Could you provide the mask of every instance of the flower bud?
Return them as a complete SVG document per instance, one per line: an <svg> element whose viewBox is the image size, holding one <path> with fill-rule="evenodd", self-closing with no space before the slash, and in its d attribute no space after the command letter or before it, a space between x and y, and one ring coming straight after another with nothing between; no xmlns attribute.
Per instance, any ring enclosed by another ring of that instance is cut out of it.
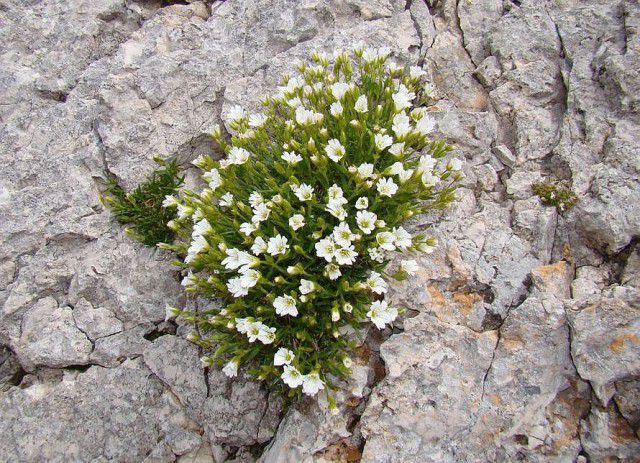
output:
<svg viewBox="0 0 640 463"><path fill-rule="evenodd" d="M278 284L284 284L285 282L284 278L281 276L277 276L274 280L275 283Z"/></svg>
<svg viewBox="0 0 640 463"><path fill-rule="evenodd" d="M343 307L344 312L349 313L351 313L353 309L353 307L351 303L344 303L342 309Z"/></svg>
<svg viewBox="0 0 640 463"><path fill-rule="evenodd" d="M188 334L187 339L188 341L195 342L199 341L200 339L199 335L195 332L194 333L193 331Z"/></svg>
<svg viewBox="0 0 640 463"><path fill-rule="evenodd" d="M345 367L347 368L351 368L353 364L353 361L348 357L344 357L342 362Z"/></svg>
<svg viewBox="0 0 640 463"><path fill-rule="evenodd" d="M218 245L218 249L223 252L227 250L227 247L225 243L224 242L220 242Z"/></svg>
<svg viewBox="0 0 640 463"><path fill-rule="evenodd" d="M213 359L210 357L204 356L200 358L201 366L204 368L211 367L213 364Z"/></svg>
<svg viewBox="0 0 640 463"><path fill-rule="evenodd" d="M336 322L340 320L340 313L337 306L332 307L331 316L333 322Z"/></svg>
<svg viewBox="0 0 640 463"><path fill-rule="evenodd" d="M301 274L304 270L300 264L296 264L295 266L291 266L287 267L287 273L289 273L291 275L296 275Z"/></svg>

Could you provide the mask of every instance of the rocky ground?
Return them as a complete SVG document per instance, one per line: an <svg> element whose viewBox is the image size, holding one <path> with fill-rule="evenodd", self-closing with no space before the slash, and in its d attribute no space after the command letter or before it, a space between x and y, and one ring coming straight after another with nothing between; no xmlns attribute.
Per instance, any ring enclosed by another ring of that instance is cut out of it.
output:
<svg viewBox="0 0 640 463"><path fill-rule="evenodd" d="M0 0L0 391L0 461L293 462L352 461L380 462L519 461L638 461L640 457L640 152L640 39L640 4L631 0L230 0L212 3L129 0ZM188 328L164 321L166 304L186 304L170 256L148 250L127 238L99 201L100 179L107 170L132 187L153 169L152 155L178 156L182 163L215 150L207 134L233 104L252 105L310 51L346 48L360 40L370 46L391 46L397 61L424 66L436 88L438 129L467 161L459 201L441 215L416 219L413 229L427 229L441 239L437 253L422 259L418 277L394 287L391 299L409 308L409 316L359 349L353 379L339 398L340 413L332 416L311 400L282 413L281 402L252 381L228 381L218 370L201 370L198 349L184 339ZM575 207L563 213L542 205L530 188L539 179L567 180L580 199Z"/></svg>

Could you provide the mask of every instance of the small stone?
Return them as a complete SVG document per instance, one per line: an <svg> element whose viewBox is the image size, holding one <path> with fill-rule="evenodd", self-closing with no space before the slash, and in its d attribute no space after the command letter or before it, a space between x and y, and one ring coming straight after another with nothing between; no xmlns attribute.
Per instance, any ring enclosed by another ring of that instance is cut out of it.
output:
<svg viewBox="0 0 640 463"><path fill-rule="evenodd" d="M508 147L504 145L498 145L492 148L493 154L505 165L512 168L516 166L517 160L516 158Z"/></svg>
<svg viewBox="0 0 640 463"><path fill-rule="evenodd" d="M26 312L23 320L20 338L11 344L25 369L31 369L37 366L45 366L55 368L61 368L66 366L87 364L93 347L90 341L74 324L71 307L59 307L55 299L50 296L39 300L33 307Z"/></svg>
<svg viewBox="0 0 640 463"><path fill-rule="evenodd" d="M107 309L99 307L95 308L84 298L75 304L73 311L73 317L76 324L81 331L92 341L123 331L123 323L115 317L113 313Z"/></svg>

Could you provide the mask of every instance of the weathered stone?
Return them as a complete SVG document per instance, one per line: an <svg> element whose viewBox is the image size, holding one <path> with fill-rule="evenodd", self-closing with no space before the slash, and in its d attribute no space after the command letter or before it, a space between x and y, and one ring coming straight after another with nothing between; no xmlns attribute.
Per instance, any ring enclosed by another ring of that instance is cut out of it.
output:
<svg viewBox="0 0 640 463"><path fill-rule="evenodd" d="M123 325L121 321L117 319L111 311L101 307L94 308L88 301L82 299L73 307L73 318L78 328L92 341L94 341L99 338L108 336L122 331Z"/></svg>
<svg viewBox="0 0 640 463"><path fill-rule="evenodd" d="M0 452L4 458L21 461L46 461L59 460L63 455L69 460L142 460L163 437L159 430L162 422L175 420L181 409L168 398L160 381L143 365L141 360L128 361L113 369L93 367L75 377L68 377L56 384L37 384L25 389L13 388L2 397L3 420L0 420L0 429L4 438L0 440Z"/></svg>
<svg viewBox="0 0 640 463"><path fill-rule="evenodd" d="M615 406L612 404L605 409L594 407L587 418L582 422L581 431L581 441L585 451L591 461L626 461L633 462L640 453L640 440L627 421L615 410Z"/></svg>
<svg viewBox="0 0 640 463"><path fill-rule="evenodd" d="M204 371L200 364L197 346L183 339L170 335L160 337L146 347L144 351L144 360L147 365L178 398L183 405L198 414L207 396L207 386L205 382Z"/></svg>
<svg viewBox="0 0 640 463"><path fill-rule="evenodd" d="M82 365L88 363L93 346L84 334L74 324L71 307L59 307L55 299L48 297L37 302L25 315L23 319L20 338L11 344L23 366L29 369L39 366L58 368L73 365Z"/></svg>
<svg viewBox="0 0 640 463"><path fill-rule="evenodd" d="M640 438L640 380L633 379L616 382L615 384L616 392L614 399L620 413L626 420Z"/></svg>
<svg viewBox="0 0 640 463"><path fill-rule="evenodd" d="M632 301L596 296L569 305L567 313L572 332L571 345L572 356L579 374L582 378L591 382L595 392L602 404L606 406L615 391L611 386L613 382L640 374L640 305L638 300Z"/></svg>

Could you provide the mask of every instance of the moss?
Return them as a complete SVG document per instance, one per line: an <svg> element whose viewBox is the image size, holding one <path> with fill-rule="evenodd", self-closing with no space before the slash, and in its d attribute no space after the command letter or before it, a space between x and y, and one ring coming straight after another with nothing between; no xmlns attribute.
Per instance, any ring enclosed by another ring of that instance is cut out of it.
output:
<svg viewBox="0 0 640 463"><path fill-rule="evenodd" d="M574 207L577 201L577 197L566 183L562 182L556 182L546 181L532 184L532 191L539 197L545 206L553 206L561 213L569 210Z"/></svg>
<svg viewBox="0 0 640 463"><path fill-rule="evenodd" d="M162 204L165 196L175 194L184 182L184 177L179 175L179 170L176 161L164 161L158 158L153 158L159 166L147 180L129 192L125 191L114 177L110 177L107 181L105 194L101 198L102 202L110 209L119 222L128 226L126 232L131 236L147 246L154 247L161 242L172 242L175 234L166 224L176 217L175 208L164 208Z"/></svg>

